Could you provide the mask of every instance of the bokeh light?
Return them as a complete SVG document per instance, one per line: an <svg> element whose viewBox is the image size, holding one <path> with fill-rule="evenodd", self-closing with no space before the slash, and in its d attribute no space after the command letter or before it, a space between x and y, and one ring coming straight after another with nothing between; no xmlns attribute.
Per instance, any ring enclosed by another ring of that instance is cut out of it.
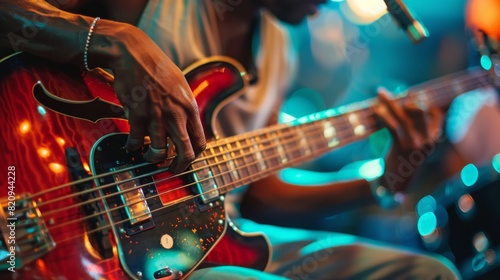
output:
<svg viewBox="0 0 500 280"><path fill-rule="evenodd" d="M46 111L42 106L38 106L37 109L40 115L44 116L46 115Z"/></svg>
<svg viewBox="0 0 500 280"><path fill-rule="evenodd" d="M474 247L477 251L478 252L483 252L487 250L489 246L489 241L484 232L479 232L475 234L473 238L473 243Z"/></svg>
<svg viewBox="0 0 500 280"><path fill-rule="evenodd" d="M347 0L346 2L352 13L351 14L350 19L354 22L361 24L367 24L371 23L375 21L387 13L387 7L384 1L380 0Z"/></svg>
<svg viewBox="0 0 500 280"><path fill-rule="evenodd" d="M19 130L21 134L25 134L29 132L31 128L31 125L29 121L25 121L21 122L21 123L19 127Z"/></svg>
<svg viewBox="0 0 500 280"><path fill-rule="evenodd" d="M379 177L383 175L385 168L385 164L384 159L380 158L379 159L371 160L364 163L359 167L358 172L359 176L368 180L371 180Z"/></svg>
<svg viewBox="0 0 500 280"><path fill-rule="evenodd" d="M471 163L462 168L461 173L461 177L462 181L465 185L470 187L470 186L474 185L477 181L479 176L477 167L473 164Z"/></svg>
<svg viewBox="0 0 500 280"><path fill-rule="evenodd" d="M482 68L489 71L492 66L492 62L488 55L482 55L480 59L480 63Z"/></svg>
<svg viewBox="0 0 500 280"><path fill-rule="evenodd" d="M50 150L46 148L41 147L37 149L38 155L43 158L45 158L49 156L50 156Z"/></svg>
<svg viewBox="0 0 500 280"><path fill-rule="evenodd" d="M418 216L421 216L426 213L430 212L434 212L436 209L436 201L434 197L430 195L428 195L424 197L418 202L416 211L417 211Z"/></svg>
<svg viewBox="0 0 500 280"><path fill-rule="evenodd" d="M470 194L465 194L461 196L458 201L458 207L462 213L467 213L471 211L474 207L475 203L474 200Z"/></svg>
<svg viewBox="0 0 500 280"><path fill-rule="evenodd" d="M496 172L500 173L500 154L496 154L492 159L492 165Z"/></svg>
<svg viewBox="0 0 500 280"><path fill-rule="evenodd" d="M432 233L436 230L437 224L437 220L435 214L431 212L428 212L424 214L418 219L418 223L417 225L419 234L422 236L426 236Z"/></svg>

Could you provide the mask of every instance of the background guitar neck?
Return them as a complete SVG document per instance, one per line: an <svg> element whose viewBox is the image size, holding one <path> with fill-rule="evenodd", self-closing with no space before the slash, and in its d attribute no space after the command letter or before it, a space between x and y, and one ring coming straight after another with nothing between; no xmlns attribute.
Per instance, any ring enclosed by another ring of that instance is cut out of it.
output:
<svg viewBox="0 0 500 280"><path fill-rule="evenodd" d="M203 157L209 170L206 174L211 174L222 194L237 187L251 183L274 173L283 168L293 166L310 160L331 150L364 138L381 128L374 109L379 103L376 98L328 110L299 118L287 124L279 124L256 131L214 141L209 143ZM402 105L412 103L424 108L431 105L445 108L458 95L490 84L487 73L479 69L473 69L468 71L447 76L410 88L404 96L397 98L397 102Z"/></svg>

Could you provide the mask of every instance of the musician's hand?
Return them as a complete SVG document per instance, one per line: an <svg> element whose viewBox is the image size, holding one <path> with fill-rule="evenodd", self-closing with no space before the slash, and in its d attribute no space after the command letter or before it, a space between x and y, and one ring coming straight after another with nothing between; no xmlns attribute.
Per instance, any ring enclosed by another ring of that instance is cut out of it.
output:
<svg viewBox="0 0 500 280"><path fill-rule="evenodd" d="M406 105L401 105L392 100L387 91L382 88L379 92L379 97L381 104L377 109L377 113L386 126L389 130L394 140L393 146L385 162L385 172L381 179L381 184L395 193L405 191L416 170L433 151L438 140L442 133L443 114L440 108L432 107L431 104L423 105L428 108L421 108L414 104Z"/></svg>
<svg viewBox="0 0 500 280"><path fill-rule="evenodd" d="M177 155L171 165L171 171L175 173L181 172L204 150L206 142L200 119L197 105L186 79L179 69L148 36L138 29L129 26L128 29L114 30L115 34L120 34L118 47L119 53L116 60L110 64L115 76L115 81L114 85L116 93L125 110L130 126L130 134L125 149L132 151L137 149L143 144L145 135L149 135L151 140L151 148L145 155L145 159L149 161L156 161L165 160L167 153L165 148L168 136L174 144ZM102 25L96 30L102 29Z"/></svg>

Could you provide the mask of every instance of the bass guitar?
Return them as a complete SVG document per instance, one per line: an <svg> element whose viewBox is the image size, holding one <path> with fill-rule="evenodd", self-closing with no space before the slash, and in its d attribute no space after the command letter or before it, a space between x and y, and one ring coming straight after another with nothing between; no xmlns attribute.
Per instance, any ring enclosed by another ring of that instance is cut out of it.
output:
<svg viewBox="0 0 500 280"><path fill-rule="evenodd" d="M326 152L365 137L381 128L374 112L378 102L374 99L302 117L286 124L279 124L228 138L221 138L213 132L215 117L220 108L244 92L247 85L243 67L233 60L223 57L208 58L187 68L184 73L197 101L208 142L206 150L181 174L173 175L168 172L168 162L148 163L143 161L143 153L148 149L148 142L136 152L127 153L122 149L127 138L128 126L122 109L113 92L113 77L102 70L87 72L39 59L24 53L18 53L0 60L1 152L0 171L4 174L0 197L0 253L0 278L5 279L182 279L198 268L216 265L232 265L264 269L269 262L270 254L267 239L261 233L243 233L227 217L224 205L225 194L231 190L258 180L280 170L312 159ZM397 102L425 103L446 106L456 95L490 84L486 72L477 69L438 79L411 90Z"/></svg>

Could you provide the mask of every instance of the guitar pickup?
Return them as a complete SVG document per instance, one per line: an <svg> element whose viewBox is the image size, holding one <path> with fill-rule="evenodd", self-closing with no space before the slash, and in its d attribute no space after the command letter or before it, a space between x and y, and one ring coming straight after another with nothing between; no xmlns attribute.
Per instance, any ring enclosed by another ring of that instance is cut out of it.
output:
<svg viewBox="0 0 500 280"><path fill-rule="evenodd" d="M136 176L134 174L132 170L116 173L112 176L117 184L117 190L120 194L120 197L124 205L124 209L129 220L130 225L134 226L139 223L145 222L151 218L151 212L149 208L139 181L139 180L132 179ZM118 168L112 168L111 171L116 171L124 168L127 166L122 166Z"/></svg>
<svg viewBox="0 0 500 280"><path fill-rule="evenodd" d="M214 201L218 200L220 197L220 193L216 182L214 178L213 174L210 169L205 166L209 165L204 161L200 161L196 162L193 162L192 166L193 170L198 170L192 174L196 184L196 191L199 193L202 203L207 204Z"/></svg>

